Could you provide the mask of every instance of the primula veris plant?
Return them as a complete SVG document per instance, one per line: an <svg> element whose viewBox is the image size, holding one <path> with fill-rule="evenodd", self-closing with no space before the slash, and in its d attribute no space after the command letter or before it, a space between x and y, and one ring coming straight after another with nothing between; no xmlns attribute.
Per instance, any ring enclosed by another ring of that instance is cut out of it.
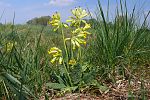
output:
<svg viewBox="0 0 150 100"><path fill-rule="evenodd" d="M68 24L61 22L61 17L59 13L57 12L52 16L52 20L48 23L51 24L53 27L55 32L57 29L59 33L60 31L62 35L63 48L64 52L60 49L57 47L53 47L48 50L48 54L52 57L50 61L52 64L56 64L56 66L59 64L61 68L60 72L58 72L62 74L56 75L56 74L55 70L54 72L58 80L56 81L60 82L55 84L56 83L49 84L49 87L53 86L54 84L58 86L62 83L65 84L62 86L66 88L62 90L75 90L77 87L74 82L74 79L78 79L73 77L75 76L71 76L73 69L78 69L78 67L80 67L79 70L82 69L80 65L81 65L79 60L81 59L81 47L87 43L86 39L89 34L92 34L87 30L91 28L91 25L86 22L86 21L82 19L89 15L88 14L86 11L79 7L72 10L71 11L73 16L69 17L69 20L67 20ZM65 37L64 30L64 29L67 30L67 36L69 36L70 37ZM77 71L80 72L84 72L82 71ZM62 70L63 68L63 72L61 72ZM80 75L83 73L79 74ZM69 89L67 88L70 87ZM65 76L65 80L64 78ZM79 80L81 80L80 78Z"/></svg>

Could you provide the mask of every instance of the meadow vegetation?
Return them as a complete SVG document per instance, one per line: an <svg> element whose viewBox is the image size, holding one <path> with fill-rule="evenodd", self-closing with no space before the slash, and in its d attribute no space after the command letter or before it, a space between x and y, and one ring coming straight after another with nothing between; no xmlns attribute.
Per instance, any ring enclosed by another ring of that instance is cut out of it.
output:
<svg viewBox="0 0 150 100"><path fill-rule="evenodd" d="M61 22L61 15L57 12L51 16L47 26L45 25L36 25L30 21L25 25L4 24L0 24L0 98L3 100L9 100L44 99L46 100L63 96L69 93L90 94L99 97L99 99L115 99L120 100L124 99L135 100L135 99L146 100L150 99L150 28L148 19L150 12L145 16L143 22L138 23L140 16L136 15L136 5L129 13L125 2L120 1L119 6L116 7L116 14L113 20L109 20L109 9L107 11L107 15L104 11L99 0L98 1L98 6L96 16L95 18L92 17L89 10L84 10L81 6L71 10L72 15L65 23ZM84 19L89 15L91 19ZM109 2L107 7L109 8Z"/></svg>

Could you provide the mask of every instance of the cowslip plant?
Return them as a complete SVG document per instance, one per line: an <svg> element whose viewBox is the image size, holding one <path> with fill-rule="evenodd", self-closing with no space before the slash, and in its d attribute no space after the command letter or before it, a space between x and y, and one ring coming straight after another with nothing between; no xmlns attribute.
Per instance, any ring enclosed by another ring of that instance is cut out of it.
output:
<svg viewBox="0 0 150 100"><path fill-rule="evenodd" d="M62 36L62 41L64 45L63 46L64 48L53 47L48 50L48 54L52 57L51 58L50 62L56 66L57 66L57 70L53 70L53 74L51 75L52 79L55 79L55 83L47 83L47 86L50 88L57 89L61 90L62 93L69 92L77 90L77 89L81 91L91 86L95 87L102 91L104 91L108 90L108 88L100 85L96 80L95 75L96 77L97 67L93 68L88 64L87 63L82 61L82 53L81 51L87 43L87 38L91 33L88 31L91 27L91 25L84 20L85 17L88 16L88 13L80 7L79 7L72 10L71 9L72 15L66 22L68 22L68 24L61 22L61 18L59 13L57 12L52 16L52 20L48 23L50 24L54 27L54 31L56 31L61 32ZM64 34L67 29L67 34L68 35Z"/></svg>
<svg viewBox="0 0 150 100"><path fill-rule="evenodd" d="M56 31L60 31L62 35L63 48L61 49L57 47L53 47L48 50L48 54L52 57L50 61L53 64L57 66L60 66L61 68L56 71L54 71L54 74L57 78L57 82L59 83L48 83L47 86L51 88L58 89L58 88L63 91L72 91L77 89L78 87L77 83L78 84L84 83L82 79L81 79L82 73L83 72L85 71L85 68L82 68L82 67L79 60L81 60L82 55L81 54L81 50L87 42L87 39L86 39L91 33L87 30L91 28L91 25L86 22L83 18L84 18L89 15L88 14L88 13L80 7L79 7L72 10L71 11L73 16L69 17L69 20L66 21L68 24L61 22L61 18L59 13L57 12L52 16L52 20L48 23L51 24L53 27L55 32ZM65 30L67 30L67 35L68 37L65 36ZM76 72L77 72L76 75L72 75ZM76 80L78 79L78 82L76 81L77 82L73 81ZM59 73L57 73L58 71L59 70ZM78 75L77 76L77 77L74 76ZM80 78L79 80L78 77ZM64 53L63 51L64 49ZM82 80L82 83L81 81Z"/></svg>

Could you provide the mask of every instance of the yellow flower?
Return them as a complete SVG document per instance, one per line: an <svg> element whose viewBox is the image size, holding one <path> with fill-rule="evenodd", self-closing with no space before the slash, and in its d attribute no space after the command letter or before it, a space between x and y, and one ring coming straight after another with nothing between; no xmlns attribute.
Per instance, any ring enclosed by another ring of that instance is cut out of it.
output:
<svg viewBox="0 0 150 100"><path fill-rule="evenodd" d="M48 52L48 54L52 54L54 57L59 56L60 56L62 52L59 48L55 47L52 47Z"/></svg>
<svg viewBox="0 0 150 100"><path fill-rule="evenodd" d="M86 44L86 41L84 39L77 37L73 37L72 39L71 37L71 42L73 46L73 49L77 48L76 47L80 48L81 46L81 44Z"/></svg>
<svg viewBox="0 0 150 100"><path fill-rule="evenodd" d="M85 45L86 44L86 40L85 39L87 35L88 34L82 33L83 34L72 33L72 37L70 38L66 38L65 41L66 41L70 40L72 45L72 48L75 49L76 49L76 47L80 48L82 43L83 44ZM80 33L80 32L79 31L79 33Z"/></svg>
<svg viewBox="0 0 150 100"><path fill-rule="evenodd" d="M52 17L52 21L49 22L49 24L50 24L54 27L54 31L58 30L59 26L60 28L61 22L60 13L56 12Z"/></svg>
<svg viewBox="0 0 150 100"><path fill-rule="evenodd" d="M72 10L71 11L74 16L69 17L72 19L67 20L67 22L71 22L71 26L79 27L82 21L84 22L85 21L81 19L89 15L88 14L86 11L87 10L83 10L81 7L77 7L79 8L74 8L76 9Z"/></svg>
<svg viewBox="0 0 150 100"><path fill-rule="evenodd" d="M76 60L75 59L71 59L70 61L69 59L69 65L75 65L76 64Z"/></svg>
<svg viewBox="0 0 150 100"><path fill-rule="evenodd" d="M87 23L85 23L85 25L83 29L84 30L90 29L91 27L91 25Z"/></svg>
<svg viewBox="0 0 150 100"><path fill-rule="evenodd" d="M76 47L80 48L81 47L81 43L82 44L86 45L86 40L84 39L86 39L88 34L92 34L86 31L86 30L90 28L91 28L90 24L88 24L85 22L84 21L85 25L86 26L78 28L72 31L71 34L72 32L72 37L70 38L66 38L65 41L70 40L71 40L73 50L74 49L76 49Z"/></svg>
<svg viewBox="0 0 150 100"><path fill-rule="evenodd" d="M14 43L10 42L9 41L6 45L6 51L9 52L11 51L14 45Z"/></svg>
<svg viewBox="0 0 150 100"><path fill-rule="evenodd" d="M75 8L73 11L72 9L72 13L77 19L81 19L87 16L88 14L85 9L84 11L81 7L77 7L79 8Z"/></svg>
<svg viewBox="0 0 150 100"><path fill-rule="evenodd" d="M52 19L52 21L49 21L49 25L50 24L54 27L54 31L58 30L62 24L64 26L62 27L68 28L68 25L64 23L61 22L61 20L60 13L56 12L57 13L53 14Z"/></svg>
<svg viewBox="0 0 150 100"><path fill-rule="evenodd" d="M53 59L52 57L51 63L53 63L57 61L60 63L58 64L62 64L63 59L62 56L62 52L59 48L55 47L52 47L48 52L48 54L52 55Z"/></svg>
<svg viewBox="0 0 150 100"><path fill-rule="evenodd" d="M87 34L83 32L83 33L77 35L77 37L84 38L88 37L87 36Z"/></svg>
<svg viewBox="0 0 150 100"><path fill-rule="evenodd" d="M84 28L80 27L82 28L78 28L73 31L72 32L73 35L77 35L77 37L82 37L86 38L87 36L87 34L92 34L85 30L89 29L89 26L85 26Z"/></svg>

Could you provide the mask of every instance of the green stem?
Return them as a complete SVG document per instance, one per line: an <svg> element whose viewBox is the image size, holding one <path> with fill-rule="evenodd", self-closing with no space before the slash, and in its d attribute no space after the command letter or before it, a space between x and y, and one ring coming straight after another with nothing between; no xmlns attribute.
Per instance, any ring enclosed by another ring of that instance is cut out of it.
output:
<svg viewBox="0 0 150 100"><path fill-rule="evenodd" d="M61 24L61 31L63 39L64 47L66 55L66 62L67 60L66 64L67 64L66 66L63 60L63 65L64 67L68 78L71 86L73 86L71 79L71 78L68 71L69 67L68 62L69 58L68 60L68 54L67 45L66 45L64 33L63 28L63 24Z"/></svg>
<svg viewBox="0 0 150 100"><path fill-rule="evenodd" d="M78 48L78 52L77 56L78 54L77 60L80 61L81 55L81 48Z"/></svg>
<svg viewBox="0 0 150 100"><path fill-rule="evenodd" d="M63 60L63 65L65 69L65 71L69 80L70 85L73 86L71 79L71 78L68 71L66 66L65 65L64 61Z"/></svg>
<svg viewBox="0 0 150 100"><path fill-rule="evenodd" d="M68 60L68 54L67 45L66 45L64 33L63 28L63 22L61 25L61 32L62 34L64 47L66 55L67 66L68 68L68 62L69 58Z"/></svg>
<svg viewBox="0 0 150 100"><path fill-rule="evenodd" d="M74 59L74 55L73 50L71 45L71 59Z"/></svg>
<svg viewBox="0 0 150 100"><path fill-rule="evenodd" d="M71 40L73 36L72 35L71 33L70 45L70 47L71 59L74 59L73 46Z"/></svg>

